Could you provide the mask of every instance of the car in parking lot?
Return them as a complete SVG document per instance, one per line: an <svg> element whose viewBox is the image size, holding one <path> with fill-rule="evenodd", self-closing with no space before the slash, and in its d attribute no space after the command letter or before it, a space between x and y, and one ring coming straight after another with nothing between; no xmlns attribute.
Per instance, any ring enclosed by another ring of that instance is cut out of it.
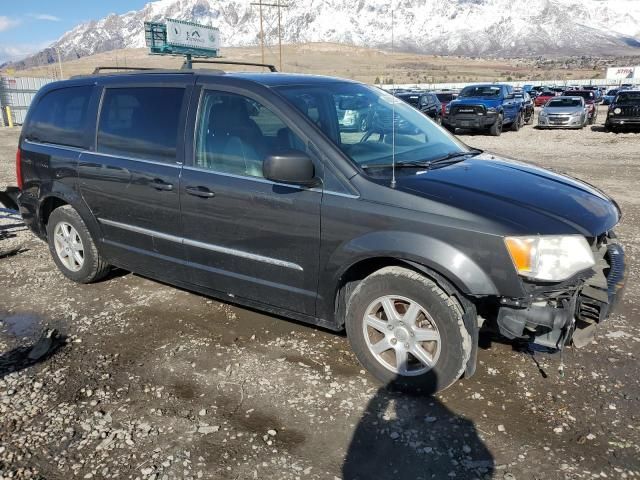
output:
<svg viewBox="0 0 640 480"><path fill-rule="evenodd" d="M430 92L403 92L396 94L396 96L420 111L439 124L442 120L442 110L441 103L436 95Z"/></svg>
<svg viewBox="0 0 640 480"><path fill-rule="evenodd" d="M616 132L625 129L636 129L640 128L640 90L624 90L619 92L609 107L605 124L605 128L610 131Z"/></svg>
<svg viewBox="0 0 640 480"><path fill-rule="evenodd" d="M538 115L538 128L570 128L581 129L585 127L588 122L588 110L583 97L579 96L567 96L556 97L548 101L542 108Z"/></svg>
<svg viewBox="0 0 640 480"><path fill-rule="evenodd" d="M445 91L439 92L434 92L441 104L441 113L443 117L445 115L446 107L449 103L457 98L457 93Z"/></svg>
<svg viewBox="0 0 640 480"><path fill-rule="evenodd" d="M489 135L498 136L502 133L503 127L506 126L515 131L519 130L524 123L523 105L522 101L516 98L512 86L499 84L479 84L468 86L462 89L458 97L447 105L443 119L443 126L453 132L458 128L487 132Z"/></svg>
<svg viewBox="0 0 640 480"><path fill-rule="evenodd" d="M541 92L535 97L534 101L534 105L537 107L544 105L546 102L555 97L556 97L556 93L552 91L548 90L546 90Z"/></svg>
<svg viewBox="0 0 640 480"><path fill-rule="evenodd" d="M336 100L336 108L338 115L338 120L341 130L348 131L367 131L369 123L369 112L370 110L368 105L362 105L360 109L342 109L343 106L340 101L342 99L338 98Z"/></svg>
<svg viewBox="0 0 640 480"><path fill-rule="evenodd" d="M410 106L378 88L338 78L290 74L155 70L80 77L45 85L34 97L22 130L15 159L20 211L27 226L48 244L54 263L67 278L85 284L105 278L112 265L210 296L337 331L345 330L358 360L382 382L432 393L475 371L479 326L492 325L504 335L559 350L606 319L619 298L625 278L624 252L613 232L622 214L614 201L592 186L569 177L470 148ZM371 109L376 132L343 131L335 104L346 110Z"/></svg>
<svg viewBox="0 0 640 480"><path fill-rule="evenodd" d="M619 89L609 89L603 97L603 104L605 105L609 105L615 98L618 93Z"/></svg>
<svg viewBox="0 0 640 480"><path fill-rule="evenodd" d="M594 91L590 90L570 90L572 91L567 91L565 95L572 96L580 96L584 99L588 112L588 123L593 124L597 119L598 114L598 110L596 100L596 95Z"/></svg>
<svg viewBox="0 0 640 480"><path fill-rule="evenodd" d="M523 120L525 124L529 124L533 122L534 114L535 111L534 106L534 101L528 92L523 90L519 90L514 92L515 98L522 102L522 106Z"/></svg>

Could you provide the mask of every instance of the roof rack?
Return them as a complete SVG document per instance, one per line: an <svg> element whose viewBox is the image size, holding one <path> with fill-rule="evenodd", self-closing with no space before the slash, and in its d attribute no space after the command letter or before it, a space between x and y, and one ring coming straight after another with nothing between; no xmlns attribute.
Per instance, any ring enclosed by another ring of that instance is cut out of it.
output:
<svg viewBox="0 0 640 480"><path fill-rule="evenodd" d="M196 63L203 64L218 64L229 65L252 66L268 68L272 72L278 72L275 66L271 64L256 63L242 62L231 61L211 60L186 59L182 66L183 70L192 68L192 64Z"/></svg>
<svg viewBox="0 0 640 480"><path fill-rule="evenodd" d="M112 71L133 70L139 70L143 71L152 70L157 70L157 68L149 67L118 67L108 66L104 66L102 67L96 67L93 72L93 74L98 74L102 72L103 71Z"/></svg>

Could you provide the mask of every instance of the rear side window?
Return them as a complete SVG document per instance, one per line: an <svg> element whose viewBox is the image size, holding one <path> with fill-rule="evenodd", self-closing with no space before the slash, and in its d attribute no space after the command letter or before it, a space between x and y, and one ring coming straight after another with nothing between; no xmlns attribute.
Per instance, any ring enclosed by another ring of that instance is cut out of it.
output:
<svg viewBox="0 0 640 480"><path fill-rule="evenodd" d="M114 155L165 162L175 162L176 158L180 118L185 89L181 88L159 87L139 87L135 88L110 88L105 90L99 121L96 151Z"/></svg>
<svg viewBox="0 0 640 480"><path fill-rule="evenodd" d="M30 118L27 129L27 139L34 141L72 147L88 147L85 132L89 103L93 87L89 86L72 87L54 90L45 94L37 104Z"/></svg>

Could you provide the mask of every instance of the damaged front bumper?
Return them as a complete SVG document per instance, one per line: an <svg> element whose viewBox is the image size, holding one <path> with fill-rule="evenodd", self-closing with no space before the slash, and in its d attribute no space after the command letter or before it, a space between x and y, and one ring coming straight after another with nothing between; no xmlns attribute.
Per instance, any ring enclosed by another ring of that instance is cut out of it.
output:
<svg viewBox="0 0 640 480"><path fill-rule="evenodd" d="M511 339L524 339L551 348L560 349L571 341L578 347L586 345L593 339L596 325L606 320L622 297L625 284L625 253L612 232L593 241L592 247L597 264L591 269L562 284L548 285L532 284L528 285L529 294L527 298L519 299L501 298L497 318L497 323L501 334Z"/></svg>

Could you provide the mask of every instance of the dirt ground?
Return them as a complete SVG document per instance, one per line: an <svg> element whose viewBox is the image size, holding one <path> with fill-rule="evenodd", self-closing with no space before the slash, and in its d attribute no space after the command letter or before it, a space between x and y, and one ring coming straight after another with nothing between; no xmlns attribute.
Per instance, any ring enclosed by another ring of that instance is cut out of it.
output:
<svg viewBox="0 0 640 480"><path fill-rule="evenodd" d="M462 380L434 399L387 392L359 367L344 336L226 304L118 270L97 285L76 285L57 272L45 244L26 231L17 216L0 209L0 230L22 247L18 253L0 256L0 478L281 479L525 479L640 478L640 338L639 317L640 193L640 134L609 134L599 124L581 131L538 131L529 126L516 133L507 131L500 137L460 135L470 145L575 175L613 195L625 214L618 231L626 250L630 270L625 300L587 348L566 351L564 377L559 373L560 356L528 352L493 338L483 337L476 376ZM13 182L14 156L18 130L0 129L0 185ZM45 328L56 328L64 338L38 339ZM52 353L38 359L29 348L51 347Z"/></svg>

